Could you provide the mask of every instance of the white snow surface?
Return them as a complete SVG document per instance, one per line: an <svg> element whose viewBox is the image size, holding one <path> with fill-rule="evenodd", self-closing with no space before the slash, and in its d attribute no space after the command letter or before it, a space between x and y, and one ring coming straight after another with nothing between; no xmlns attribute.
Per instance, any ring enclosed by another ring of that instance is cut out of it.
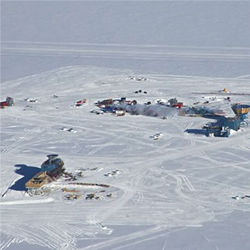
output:
<svg viewBox="0 0 250 250"><path fill-rule="evenodd" d="M202 135L185 133L185 129L199 129L211 120L198 117L178 116L175 110L156 105L154 100L175 98L187 105L217 99L211 106L225 111L230 116L230 103L226 103L220 91L226 88L233 93L250 94L250 35L249 31L250 15L250 3L245 1L81 1L1 1L1 101L10 95L15 101L15 106L1 109L1 132L0 230L1 236L0 249L156 249L192 249L249 250L250 246L249 234L250 194L249 172L250 160L250 127L243 128L228 138L206 137ZM103 194L100 187L70 185L61 178L48 186L54 191L43 196L30 196L19 188L33 171L40 167L47 154L58 153L65 163L66 171L76 173L83 172L80 182L110 184ZM145 102L151 101L155 106L149 107L159 115L155 117L142 110L139 115L116 116L108 113L98 115L90 112L97 109L93 103L108 98L119 98L125 96L130 100L137 99L140 109ZM79 188L84 195L95 192L102 197L98 200L65 200L61 188ZM250 104L250 95L231 95L231 103L240 102ZM75 107L75 102L84 98L88 101L80 107ZM140 89L148 93L135 94ZM136 81L143 76L147 81ZM104 197L111 192L113 197ZM160 137L154 141L154 134Z"/></svg>
<svg viewBox="0 0 250 250"><path fill-rule="evenodd" d="M249 1L187 1L62 1L58 0L52 1L24 1L2 1L1 21L1 38L2 42L1 51L4 61L1 66L2 72L1 77L4 81L64 66L69 66L78 64L125 69L129 68L138 72L155 72L159 73L208 76L238 76L249 75L250 61L250 37L249 28L250 18L249 14L250 6Z"/></svg>
<svg viewBox="0 0 250 250"><path fill-rule="evenodd" d="M6 236L2 246L15 242L26 241L31 244L36 244L51 248L77 248L77 240L83 237L92 238L107 231L99 227L100 223L112 228L116 226L140 226L145 227L138 237L154 234L178 228L193 227L201 227L204 223L217 220L237 210L250 211L250 198L238 201L232 199L232 196L249 194L249 128L245 128L229 138L214 138L184 133L186 128L200 128L207 120L203 118L172 116L167 119L130 114L120 117L110 114L97 115L90 112L96 101L111 97L116 98L124 96L142 103L159 98L170 98L175 96L189 106L201 97L195 93L199 82L199 90L205 91L220 90L225 86L233 92L238 92L242 89L250 89L248 80L236 78L214 78L159 75L144 75L148 81L140 82L128 78L134 73L130 70L122 70L76 66L70 66L7 82L2 87L2 96L10 94L15 95L15 106L1 110L1 133L2 137L1 150L1 195L21 176L15 173L15 164L39 167L46 154L58 153L65 162L67 171L73 172L80 168L98 168L102 171L90 171L83 177L85 182L110 184L114 195L111 199L93 201L81 200L66 202L59 191L48 194L53 200L36 201L37 197L26 197L23 191L9 190L1 200L1 231ZM117 240L98 243L93 242L89 247L93 249L104 248L120 242ZM103 174L119 168L121 174L108 178ZM77 100L87 98L87 104L77 108L73 105ZM61 127L73 127L78 133L62 133ZM140 88L147 89L147 95L136 95L133 91ZM234 96L232 101L247 101L250 96ZM26 104L26 96L34 96L39 102ZM160 131L165 135L156 141L149 137Z"/></svg>

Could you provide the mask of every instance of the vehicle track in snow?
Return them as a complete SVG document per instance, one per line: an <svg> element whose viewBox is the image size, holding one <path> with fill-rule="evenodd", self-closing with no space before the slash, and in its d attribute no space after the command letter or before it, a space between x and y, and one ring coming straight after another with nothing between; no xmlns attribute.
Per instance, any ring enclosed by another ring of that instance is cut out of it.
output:
<svg viewBox="0 0 250 250"><path fill-rule="evenodd" d="M133 241L133 243L134 243L140 240L145 237L147 238L151 235L157 235L161 232L166 230L168 228L167 227L163 225L158 225L160 226L150 226L148 229L144 230L139 230L137 231L124 236L122 236L114 237L105 241L98 243L85 247L81 248L82 250L95 249L105 249L108 247L112 247L112 249L116 249L116 244L124 243L129 245L132 244L127 242Z"/></svg>
<svg viewBox="0 0 250 250"><path fill-rule="evenodd" d="M147 144L144 143L139 141L132 137L128 137L126 133L119 133L118 137L117 138L117 133L106 129L104 132L102 129L90 127L91 126L76 125L73 123L65 122L63 118L58 118L56 122L51 118L55 118L52 116L46 115L42 114L44 115L39 115L39 118L29 117L22 117L22 121L37 123L41 125L43 125L43 129L45 129L39 134L46 134L47 131L54 131L53 133L59 132L55 130L55 126L57 126L59 131L60 126L61 127L74 127L75 129L79 129L83 131L83 133L79 132L78 135L80 135L84 137L85 132L94 134L100 137L100 139L109 136L110 140L106 143L103 145L101 145L95 149L90 152L92 153L88 155L93 155L97 153L109 145L113 145L113 143L119 142L121 138L128 140L131 144L135 143L140 146L143 147ZM35 134L34 138L24 145L23 146L33 145L31 144L35 142L38 143L42 140L40 139L36 139L35 140L36 136ZM13 151L16 146L17 149L22 147L18 140L12 148ZM153 150L158 148L154 145L147 145ZM81 122L81 124L83 124L88 121L86 120L77 120ZM12 114L9 116L18 116L18 114ZM108 125L110 121L107 121L106 123L108 127ZM93 123L95 123L95 119L93 119ZM59 137L55 138L57 140L58 138ZM89 119L88 122L90 122ZM105 127L105 122L104 125Z"/></svg>
<svg viewBox="0 0 250 250"><path fill-rule="evenodd" d="M50 148L43 147L51 140L58 144L65 140L64 151L65 157L71 158L72 168L78 167L79 163L89 165L95 163L109 169L117 166L123 168L120 175L112 179L105 178L102 173L95 180L108 182L120 191L119 195L112 200L96 201L77 201L73 203L64 203L63 199L47 204L42 210L35 204L12 205L7 208L0 208L7 214L2 223L9 226L6 234L24 239L32 243L37 242L43 246L60 249L68 247L74 249L77 236L86 234L95 235L96 232L101 233L97 228L96 223L103 223L113 225L123 224L151 225L161 223L166 225L162 227L155 227L122 237L103 239L101 243L94 243L84 249L100 249L109 247L120 248L116 245L135 246L132 241L141 242L155 237L164 236L166 228L177 226L184 226L201 223L215 218L217 213L228 213L240 207L234 206L229 207L231 200L230 191L244 192L246 189L229 182L225 183L216 179L219 174L214 169L214 174L208 175L207 165L200 167L195 162L210 162L220 165L219 168L234 168L245 171L242 175L249 171L239 164L241 160L245 163L249 162L247 155L238 158L238 167L231 163L224 163L219 159L214 159L210 151L223 152L225 145L230 148L234 145L242 145L241 150L245 151L248 147L247 130L229 138L215 138L199 137L183 133L184 129L192 125L191 119L180 125L177 120L169 120L165 123L158 118L150 118L140 117L137 121L131 116L119 121L107 116L103 120L98 116L87 114L88 110L71 115L69 120L68 114L55 119L56 112L44 108L36 110L23 116L19 110L4 115L8 118L17 118L23 128L29 123L44 128L39 131L31 129L23 145L21 140L8 147L8 157L20 154L19 159L23 157L27 162L30 156L20 152L36 144L32 152L47 153ZM116 145L120 143L134 146L132 153L99 155L107 147ZM94 146L101 144L99 149L93 149L89 155L83 155L84 147L80 146L79 151L71 153L70 149L79 145L79 137L90 138L88 142ZM153 141L148 138L153 133L165 126L164 135L159 141ZM75 134L66 134L59 131L60 127L72 127L79 131ZM143 125L138 132L138 121L152 122L151 126ZM31 218L32 214L40 214L41 218L37 219L36 223L32 224ZM171 142L175 140L186 143L179 146ZM72 221L81 223L72 229ZM17 229L15 223L18 218L21 227ZM51 151L60 149L51 144ZM50 221L58 221L58 225L51 225ZM103 127L95 126L95 122L102 123ZM22 219L18 217L20 209L22 209ZM59 110L57 115L64 114L64 110ZM187 81L179 77L177 82ZM77 89L67 91L69 95ZM170 126L176 126L175 130L170 130ZM214 85L217 79L210 79ZM235 153L229 152L229 156L233 157ZM98 138L104 139L104 145ZM118 127L122 120L122 128ZM172 168L171 163L177 163ZM218 197L218 191L223 197ZM92 134L97 137L91 139ZM227 177L231 173L225 172ZM198 170L200 175L195 175ZM244 206L245 211L250 211ZM157 88L157 84L151 88ZM160 127L155 125L161 123ZM202 79L197 77L197 81ZM194 154L196 158L192 158ZM31 226L27 226L30 222ZM91 226L90 230L87 226Z"/></svg>

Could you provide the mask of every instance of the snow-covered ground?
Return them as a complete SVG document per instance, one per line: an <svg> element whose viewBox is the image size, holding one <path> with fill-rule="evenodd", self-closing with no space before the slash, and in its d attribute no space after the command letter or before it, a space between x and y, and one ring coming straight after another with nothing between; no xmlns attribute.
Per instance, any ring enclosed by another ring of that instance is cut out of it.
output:
<svg viewBox="0 0 250 250"><path fill-rule="evenodd" d="M249 211L250 199L235 200L231 197L249 195L249 127L228 138L210 138L184 133L186 128L200 128L207 120L203 118L172 116L167 119L156 117L126 115L121 118L111 114L97 115L89 112L95 108L94 103L99 100L124 96L142 103L160 98L170 98L176 96L186 104L190 105L203 97L193 93L197 91L197 82L202 91L209 92L221 89L225 86L233 92L238 92L244 89L248 90L249 79L235 78L213 78L160 75L143 75L148 79L143 82L130 79L134 72L99 68L72 66L6 82L2 88L3 96L15 93L16 106L2 110L2 141L1 145L2 167L1 195L21 177L14 171L26 165L26 175L31 167L39 167L46 154L57 153L63 158L67 171L73 172L80 168L97 168L101 171L83 171L83 182L102 183L109 184L113 189L113 198L95 201L80 200L69 202L64 200L62 192L53 192L47 198L27 197L23 191L9 190L1 200L1 219L2 233L6 235L4 243L26 240L27 242L53 248L74 247L79 237L92 239L107 231L99 227L100 223L106 225L112 230L116 226L143 226L140 230L123 240L127 241L139 237L162 237L162 232L193 227L201 227L205 222L219 220L237 210ZM106 240L100 243L91 242L93 249L115 245L120 241L110 236L103 236ZM233 102L241 101L246 102L250 96L232 96ZM78 100L86 97L87 103L78 108L73 105ZM159 131L163 135L158 141L154 140L150 137ZM133 92L139 88L147 90L147 94L138 95ZM120 175L109 176L105 174L118 168ZM77 133L64 132L61 127L72 127ZM35 103L24 101L28 96L37 99Z"/></svg>
<svg viewBox="0 0 250 250"><path fill-rule="evenodd" d="M225 96L218 92L225 88L234 93L244 93L249 95L231 95L231 103L240 102L250 104L250 39L247 27L250 20L249 12L250 6L247 2L150 2L45 2L6 2L2 2L2 68L1 99L11 95L15 100L15 106L1 109L1 182L0 186L1 236L1 249L225 249L250 249L249 230L250 196L249 172L250 160L250 128L246 127L228 138L212 138L201 135L184 133L185 129L200 129L208 120L204 118L180 116L166 113L166 119L141 115L116 116L108 113L98 115L90 112L98 107L93 104L102 99L126 97L141 104L163 98L167 100L174 97L190 106L197 101L206 101L215 96L221 105ZM60 189L70 186L62 178L50 185L52 192L43 196L29 196L23 190L24 182L35 173L49 153L57 153L64 160L66 171L73 173L83 172L78 178L80 182L108 184L109 188L91 187L81 187L82 199L69 201ZM85 195L94 191L101 199L85 200ZM88 101L80 107L75 107L75 102L84 98ZM137 81L141 77L145 77L147 81ZM159 140L154 139L159 132Z"/></svg>
<svg viewBox="0 0 250 250"><path fill-rule="evenodd" d="M249 48L250 40L249 25L250 19L249 15L250 3L246 1L161 1L157 2L151 1L75 1L71 2L56 0L54 1L37 2L31 1L2 1L1 17L2 43L2 54L4 62L1 66L2 70L1 76L3 80L15 79L22 76L27 76L33 73L38 73L58 67L76 65L88 65L125 69L130 68L135 71L142 72L208 76L230 76L249 75L250 61L250 53Z"/></svg>

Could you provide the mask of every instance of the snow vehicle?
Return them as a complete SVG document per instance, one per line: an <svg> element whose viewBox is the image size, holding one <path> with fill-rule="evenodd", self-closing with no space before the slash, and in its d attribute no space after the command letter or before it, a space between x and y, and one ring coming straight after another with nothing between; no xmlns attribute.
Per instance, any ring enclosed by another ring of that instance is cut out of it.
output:
<svg viewBox="0 0 250 250"><path fill-rule="evenodd" d="M24 184L27 190L30 195L37 194L43 194L47 191L48 191L44 185L56 180L62 175L65 169L63 168L64 164L64 163L60 158L59 159L57 154L51 154L46 156L49 158L44 162L42 163L41 167L41 171L39 172L28 181Z"/></svg>
<svg viewBox="0 0 250 250"><path fill-rule="evenodd" d="M162 137L163 134L160 132L161 133L157 133L149 137L152 138L153 140L157 140L161 137Z"/></svg>
<svg viewBox="0 0 250 250"><path fill-rule="evenodd" d="M93 110L89 112L92 113L97 114L98 115L103 114L105 113L101 110Z"/></svg>
<svg viewBox="0 0 250 250"><path fill-rule="evenodd" d="M121 110L117 109L116 111L115 109L115 114L118 116L123 116L127 113L126 112L125 110Z"/></svg>
<svg viewBox="0 0 250 250"><path fill-rule="evenodd" d="M63 197L67 200L71 200L71 201L79 199L82 197L82 194L68 194Z"/></svg>
<svg viewBox="0 0 250 250"><path fill-rule="evenodd" d="M87 102L87 100L85 98L76 102L75 106L78 107L82 106L83 104Z"/></svg>

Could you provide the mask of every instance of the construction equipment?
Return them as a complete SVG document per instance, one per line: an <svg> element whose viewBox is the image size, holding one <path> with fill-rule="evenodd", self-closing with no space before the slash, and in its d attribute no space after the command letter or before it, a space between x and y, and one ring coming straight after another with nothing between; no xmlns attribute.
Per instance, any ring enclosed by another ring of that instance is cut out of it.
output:
<svg viewBox="0 0 250 250"><path fill-rule="evenodd" d="M72 200L70 201L76 200L81 198L83 196L80 194L68 194L63 197L67 200Z"/></svg>

